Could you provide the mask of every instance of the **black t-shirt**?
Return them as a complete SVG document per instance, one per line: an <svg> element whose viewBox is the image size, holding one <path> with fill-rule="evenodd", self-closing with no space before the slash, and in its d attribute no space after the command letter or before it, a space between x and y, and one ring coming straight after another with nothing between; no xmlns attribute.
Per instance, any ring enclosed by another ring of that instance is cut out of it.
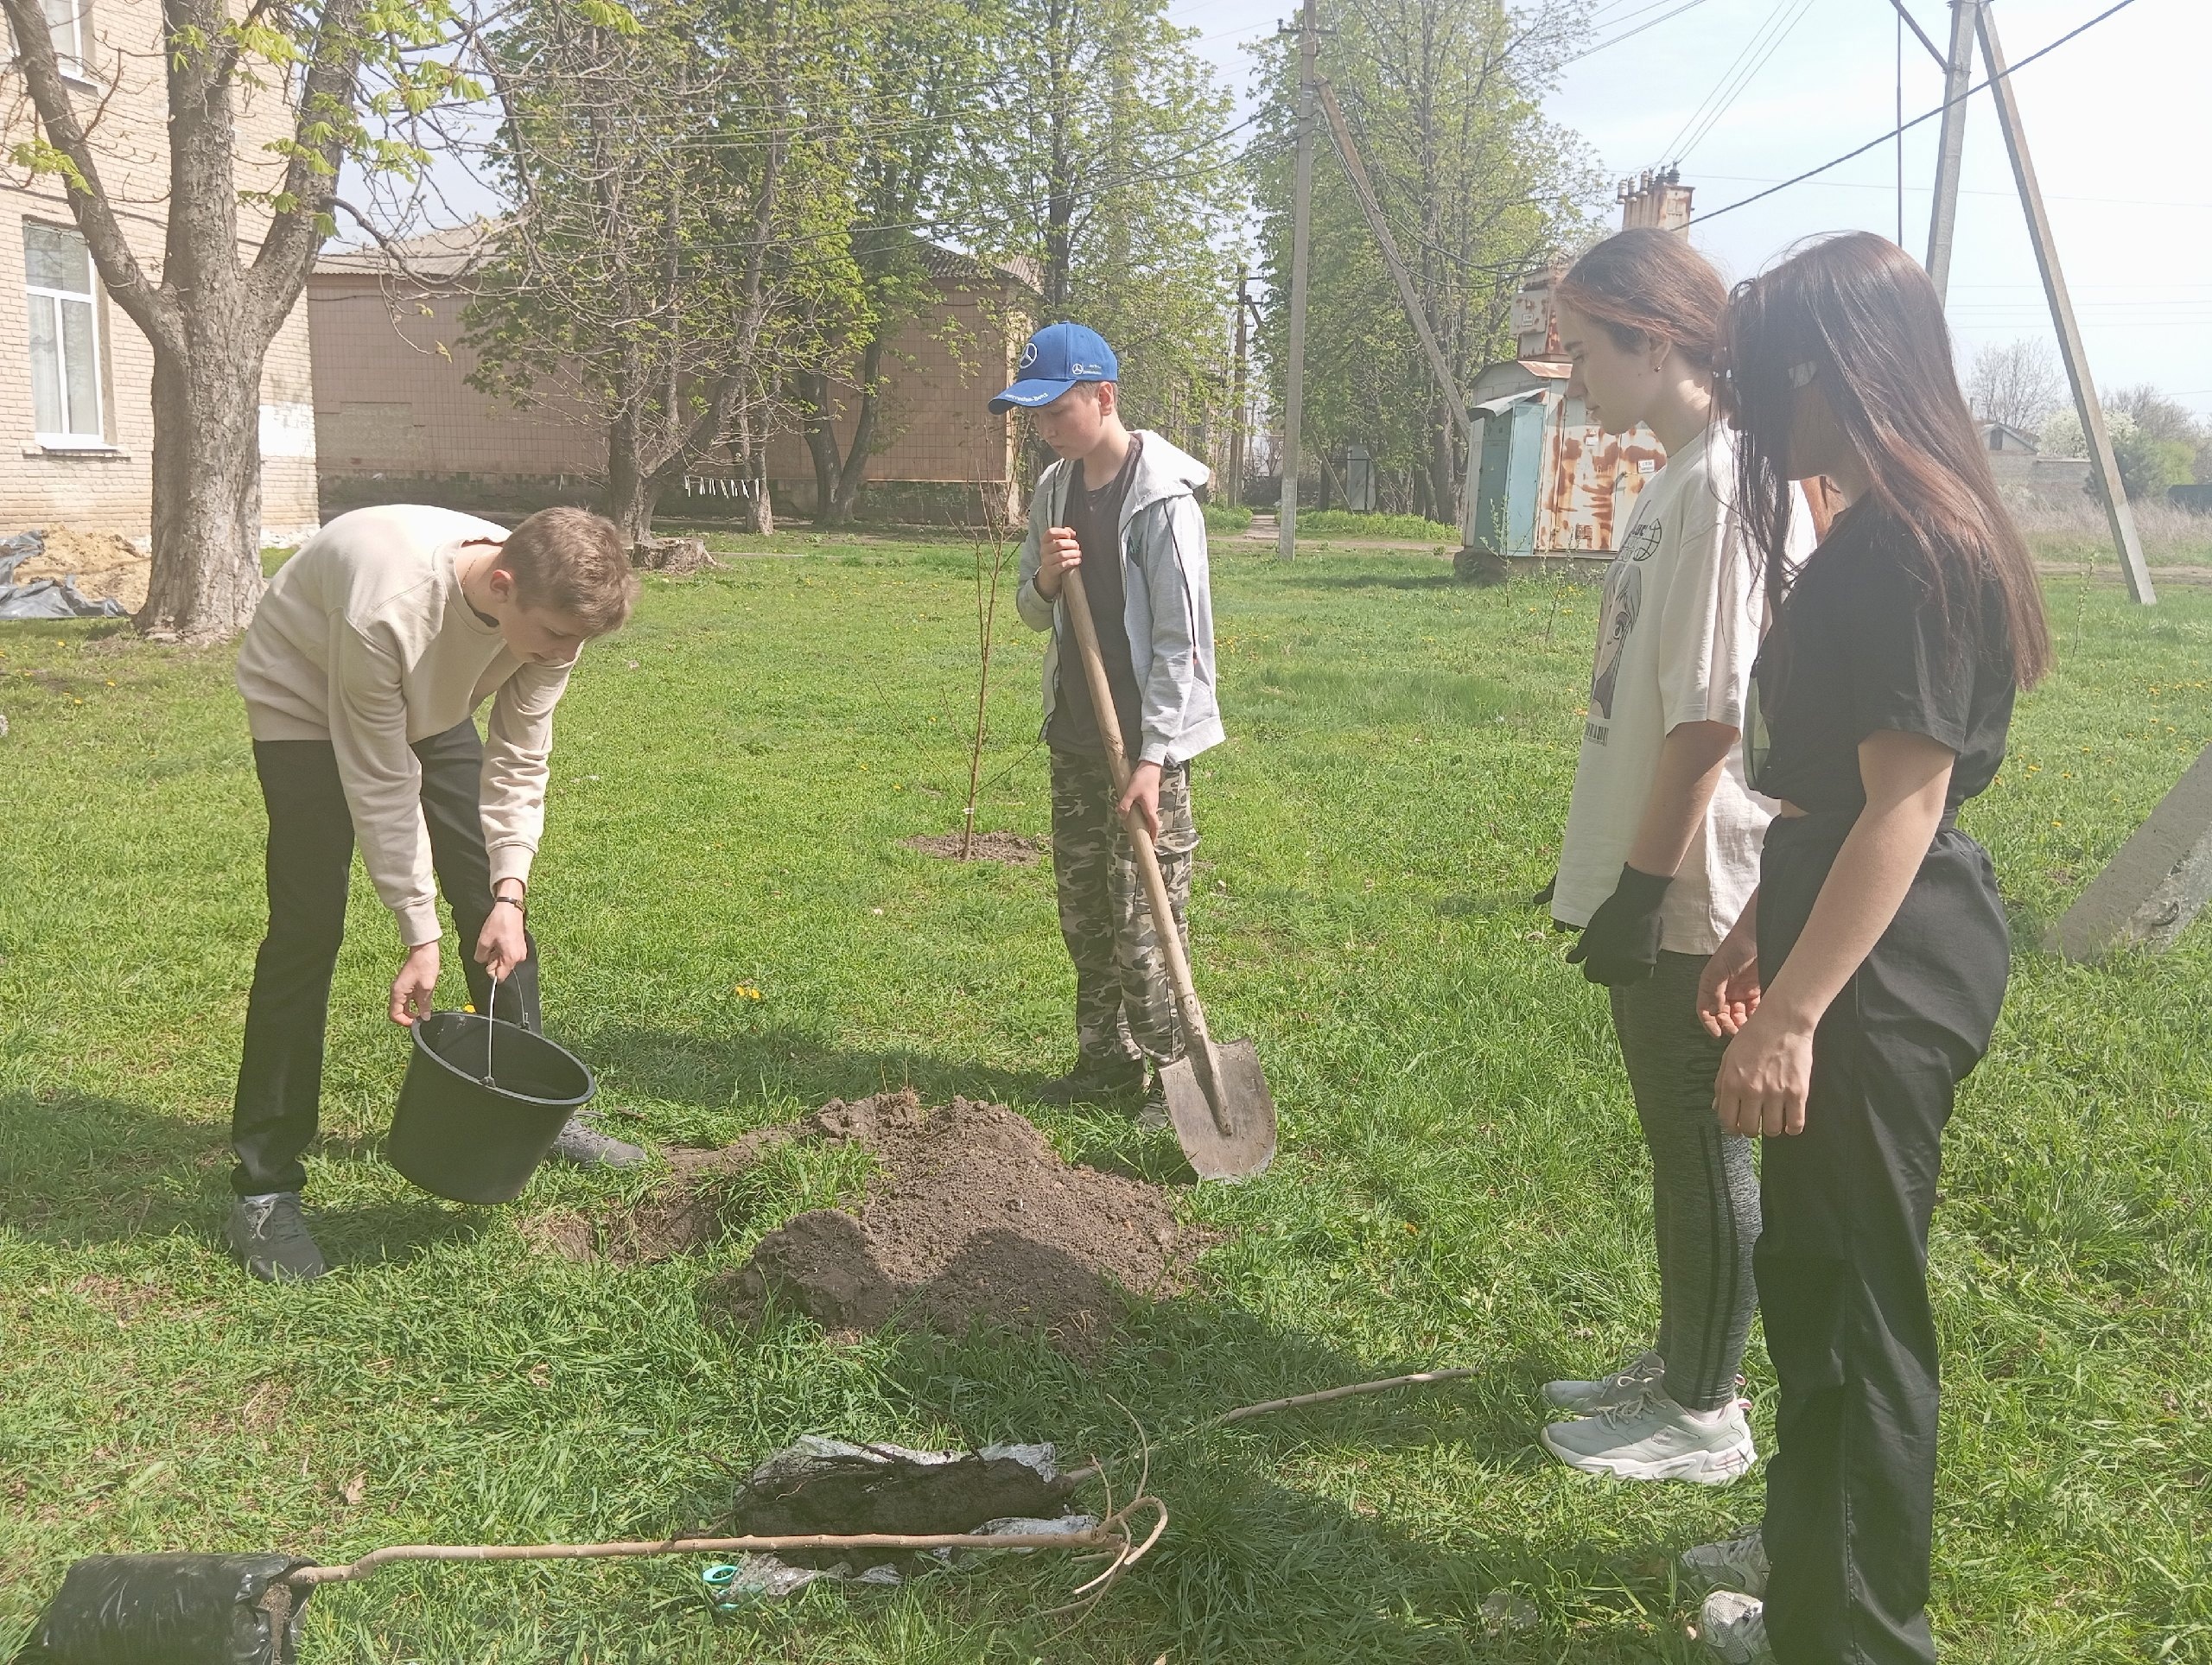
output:
<svg viewBox="0 0 2212 1665"><path fill-rule="evenodd" d="M1064 509L1067 524L1076 531L1083 553L1081 572L1128 757L1134 767L1141 743L1141 704L1124 619L1125 595L1120 537L1120 513L1134 478L1141 440L1133 436L1122 466L1110 480L1093 489L1089 486L1081 461L1074 462ZM1046 740L1056 749L1096 753L1103 748L1089 685L1071 632L1059 652L1058 689Z"/></svg>
<svg viewBox="0 0 2212 1665"><path fill-rule="evenodd" d="M1951 810L1987 788L2002 763L2015 692L2002 589L1994 581L1953 583L1949 628L1939 613L1923 558L1897 522L1870 504L1841 518L1805 564L1787 595L1755 665L1756 709L1747 726L1755 789L1811 812L1860 810L1866 801L1857 747L1876 730L1893 730L1928 736L1956 753L1946 803Z"/></svg>

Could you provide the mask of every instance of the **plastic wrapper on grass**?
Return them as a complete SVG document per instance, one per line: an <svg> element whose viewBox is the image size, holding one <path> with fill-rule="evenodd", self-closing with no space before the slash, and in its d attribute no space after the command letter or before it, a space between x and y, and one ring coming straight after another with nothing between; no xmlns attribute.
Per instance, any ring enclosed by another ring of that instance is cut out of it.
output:
<svg viewBox="0 0 2212 1665"><path fill-rule="evenodd" d="M1074 1534L1098 1527L1098 1516L1071 1509L1065 1502L1079 1479L1059 1471L1053 1446L997 1444L975 1451L923 1451L892 1445L861 1445L809 1434L764 1460L739 1488L728 1522L733 1535L867 1534ZM950 1564L957 1552L838 1547L745 1556L710 1582L721 1598L773 1598L791 1594L819 1579L892 1586Z"/></svg>

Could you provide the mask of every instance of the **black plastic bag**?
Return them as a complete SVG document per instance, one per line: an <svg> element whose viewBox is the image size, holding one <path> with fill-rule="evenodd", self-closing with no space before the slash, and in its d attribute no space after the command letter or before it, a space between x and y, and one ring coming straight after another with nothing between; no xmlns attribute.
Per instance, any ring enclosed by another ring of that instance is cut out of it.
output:
<svg viewBox="0 0 2212 1665"><path fill-rule="evenodd" d="M301 1616L312 1586L293 1587L283 1580L309 1561L282 1554L156 1554L86 1558L75 1562L14 1665L296 1665Z"/></svg>

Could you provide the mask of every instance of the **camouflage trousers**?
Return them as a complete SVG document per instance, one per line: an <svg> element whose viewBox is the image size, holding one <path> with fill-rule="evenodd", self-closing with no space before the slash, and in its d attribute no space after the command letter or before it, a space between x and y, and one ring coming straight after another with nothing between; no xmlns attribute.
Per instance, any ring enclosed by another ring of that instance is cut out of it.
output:
<svg viewBox="0 0 2212 1665"><path fill-rule="evenodd" d="M1077 974L1076 1024L1081 1056L1086 1063L1178 1059L1184 1052L1183 1034L1141 876L1118 817L1105 758L1054 749L1052 753L1052 853L1061 929ZM1179 931L1187 950L1187 911L1197 834L1192 811L1187 766L1177 765L1161 770L1156 852Z"/></svg>

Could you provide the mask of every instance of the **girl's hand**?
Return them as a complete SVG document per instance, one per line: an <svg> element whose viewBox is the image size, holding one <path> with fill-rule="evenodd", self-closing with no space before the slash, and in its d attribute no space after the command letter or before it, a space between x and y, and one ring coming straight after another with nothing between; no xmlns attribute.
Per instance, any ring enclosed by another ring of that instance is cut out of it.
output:
<svg viewBox="0 0 2212 1665"><path fill-rule="evenodd" d="M1813 1050L1813 1029L1786 1025L1774 1007L1745 1020L1724 1053L1715 1084L1715 1114L1723 1130L1749 1136L1796 1135L1804 1131Z"/></svg>
<svg viewBox="0 0 2212 1665"><path fill-rule="evenodd" d="M1734 1037L1759 1007L1762 988L1755 933L1732 931L1711 956L1700 975L1697 993L1697 1014L1708 1033L1716 1037Z"/></svg>

